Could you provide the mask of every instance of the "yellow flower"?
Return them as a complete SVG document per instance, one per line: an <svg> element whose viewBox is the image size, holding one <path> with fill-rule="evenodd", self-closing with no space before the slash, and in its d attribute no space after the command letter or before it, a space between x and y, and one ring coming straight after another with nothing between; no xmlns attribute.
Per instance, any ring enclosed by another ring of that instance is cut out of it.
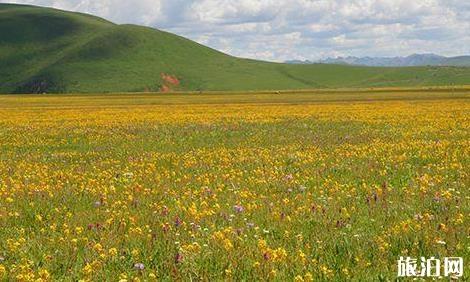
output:
<svg viewBox="0 0 470 282"><path fill-rule="evenodd" d="M285 249L281 248L277 248L277 249L273 251L273 261L280 262L285 261L287 257L287 253Z"/></svg>
<svg viewBox="0 0 470 282"><path fill-rule="evenodd" d="M102 252L103 250L103 248L101 244L100 243L96 243L93 247L94 250L98 252Z"/></svg>
<svg viewBox="0 0 470 282"><path fill-rule="evenodd" d="M82 233L83 231L83 227L77 227L76 226L75 231L77 234L78 235Z"/></svg>
<svg viewBox="0 0 470 282"><path fill-rule="evenodd" d="M306 253L304 253L300 250L299 249L298 256L299 258L302 263L302 264L306 264L307 262L307 258L305 254Z"/></svg>
<svg viewBox="0 0 470 282"><path fill-rule="evenodd" d="M455 223L458 224L462 224L464 220L464 215L461 213L460 212L457 216L456 220L455 218Z"/></svg>
<svg viewBox="0 0 470 282"><path fill-rule="evenodd" d="M126 273L121 273L119 277L119 281L122 282L127 282L127 280L128 278Z"/></svg>
<svg viewBox="0 0 470 282"><path fill-rule="evenodd" d="M133 249L131 252L131 254L134 258L139 256L139 252L140 253L138 249Z"/></svg>
<svg viewBox="0 0 470 282"><path fill-rule="evenodd" d="M113 257L117 256L118 252L116 248L110 248L108 252L111 257Z"/></svg>
<svg viewBox="0 0 470 282"><path fill-rule="evenodd" d="M233 245L229 239L225 238L223 242L223 245L226 250L229 251L232 249L233 249Z"/></svg>
<svg viewBox="0 0 470 282"><path fill-rule="evenodd" d="M93 266L92 268L91 264L86 264L82 271L83 271L84 275L90 275L93 271Z"/></svg>
<svg viewBox="0 0 470 282"><path fill-rule="evenodd" d="M274 269L272 269L269 274L269 276L273 278L276 277L277 273L278 272Z"/></svg>
<svg viewBox="0 0 470 282"><path fill-rule="evenodd" d="M41 269L38 274L39 274L40 278L45 279L43 280L48 280L50 276L49 272L45 269Z"/></svg>
<svg viewBox="0 0 470 282"><path fill-rule="evenodd" d="M267 242L264 240L260 239L259 241L258 239L258 247L263 251L265 251L267 248Z"/></svg>

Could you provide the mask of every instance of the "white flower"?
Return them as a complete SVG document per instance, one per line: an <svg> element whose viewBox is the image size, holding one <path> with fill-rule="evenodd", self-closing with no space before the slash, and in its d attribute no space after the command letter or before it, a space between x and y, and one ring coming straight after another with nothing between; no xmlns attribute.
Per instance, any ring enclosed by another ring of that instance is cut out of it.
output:
<svg viewBox="0 0 470 282"><path fill-rule="evenodd" d="M135 263L134 265L134 269L140 271L144 270L145 267L143 263Z"/></svg>

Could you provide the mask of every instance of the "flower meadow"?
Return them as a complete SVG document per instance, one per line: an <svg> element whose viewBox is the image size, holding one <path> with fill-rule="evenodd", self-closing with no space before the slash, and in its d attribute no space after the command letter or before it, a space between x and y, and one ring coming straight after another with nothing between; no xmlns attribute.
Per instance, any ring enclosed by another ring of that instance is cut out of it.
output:
<svg viewBox="0 0 470 282"><path fill-rule="evenodd" d="M468 93L457 98L446 94L438 99L372 99L341 102L334 99L318 101L305 94L297 100L295 94L264 95L244 101L224 102L224 95L208 97L212 103L204 103L204 94L184 102L165 104L165 96L111 95L108 99L91 96L58 97L6 96L0 98L0 281L221 281L387 281L396 279L399 256L422 257L463 257L467 262L470 258L469 192L470 182L470 103Z"/></svg>

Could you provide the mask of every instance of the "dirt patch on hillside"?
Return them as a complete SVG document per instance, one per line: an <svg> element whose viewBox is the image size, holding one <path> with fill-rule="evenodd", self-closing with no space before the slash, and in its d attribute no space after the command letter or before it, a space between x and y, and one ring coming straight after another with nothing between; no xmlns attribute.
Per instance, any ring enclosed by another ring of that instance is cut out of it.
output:
<svg viewBox="0 0 470 282"><path fill-rule="evenodd" d="M160 92L165 92L163 93L170 92L176 90L177 90L180 85L180 81L176 76L164 73L161 73L162 84L160 87Z"/></svg>

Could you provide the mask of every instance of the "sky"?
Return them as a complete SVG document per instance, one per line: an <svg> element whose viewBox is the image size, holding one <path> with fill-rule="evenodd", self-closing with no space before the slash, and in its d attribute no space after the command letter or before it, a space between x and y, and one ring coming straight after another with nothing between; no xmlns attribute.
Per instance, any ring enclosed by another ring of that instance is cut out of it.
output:
<svg viewBox="0 0 470 282"><path fill-rule="evenodd" d="M416 53L433 53L449 56L470 55L470 0L134 0L130 1L116 0L38 0L6 1L0 0L0 3L11 3L28 4L51 7L94 14L120 24L128 23L149 26L174 33L235 56L273 61L282 61L295 59L304 60L314 60L340 56L404 56Z"/></svg>

